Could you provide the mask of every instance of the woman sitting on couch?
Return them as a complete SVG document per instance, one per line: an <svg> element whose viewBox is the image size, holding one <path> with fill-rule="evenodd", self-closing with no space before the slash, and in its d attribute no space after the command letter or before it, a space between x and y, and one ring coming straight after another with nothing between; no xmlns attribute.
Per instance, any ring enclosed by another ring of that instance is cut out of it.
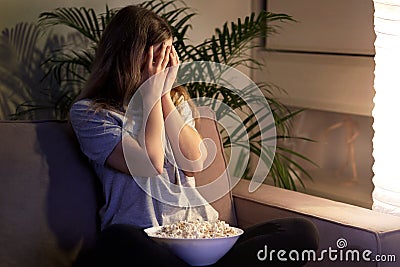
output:
<svg viewBox="0 0 400 267"><path fill-rule="evenodd" d="M144 232L144 228L165 224L181 220L218 220L218 212L204 201L204 205L198 206L190 205L192 197L170 189L169 183L192 187L193 173L199 171L207 154L192 119L192 110L188 102L188 94L183 87L173 88L179 62L178 56L172 43L173 37L171 28L163 19L152 12L139 6L131 5L119 10L107 26L97 49L91 75L85 89L70 109L70 121L84 154L88 157L102 183L105 203L100 211L101 219L101 233L94 252L96 266L139 266L141 262L145 266L187 266L187 264L163 247L152 241ZM235 245L215 266L266 266L267 262L259 259L256 253L267 245L269 250L278 249L303 251L317 248L318 238L316 229L312 223L302 219L291 218L271 221L246 229ZM141 99L134 108L130 132L125 136L123 122L127 107L135 93ZM143 185L157 192L170 201L177 201L173 205L152 197L142 189ZM274 267L279 263L286 266L299 266L305 263L300 261L284 262L269 262ZM181 167L178 155L182 155L192 163ZM168 155L177 158L176 163L170 160ZM126 153L130 156L130 164L127 164ZM137 179L142 180L142 185L138 186ZM174 103L173 99L180 99L179 103ZM180 104L179 112L176 106ZM199 193L196 198L202 198ZM151 78L150 82L144 82Z"/></svg>

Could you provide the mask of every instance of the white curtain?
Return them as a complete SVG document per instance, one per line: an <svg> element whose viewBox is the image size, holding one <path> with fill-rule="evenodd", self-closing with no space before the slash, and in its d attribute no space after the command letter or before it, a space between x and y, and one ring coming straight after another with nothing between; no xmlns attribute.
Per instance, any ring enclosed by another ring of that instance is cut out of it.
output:
<svg viewBox="0 0 400 267"><path fill-rule="evenodd" d="M375 48L375 57L374 86L375 90L374 103L374 107L372 113L374 119L373 126L374 131L373 144L373 155L374 159L373 170L374 174L373 181L375 187L373 191L373 204L372 209L381 212L400 216L400 0L374 0L374 27L376 35Z"/></svg>

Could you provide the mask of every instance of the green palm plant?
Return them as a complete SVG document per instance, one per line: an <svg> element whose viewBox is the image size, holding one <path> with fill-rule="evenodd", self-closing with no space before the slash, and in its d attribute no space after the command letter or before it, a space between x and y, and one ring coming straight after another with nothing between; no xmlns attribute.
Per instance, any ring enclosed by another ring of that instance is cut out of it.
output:
<svg viewBox="0 0 400 267"><path fill-rule="evenodd" d="M1 33L0 38L1 53L0 54L0 77L0 92L4 100L2 105L3 109L0 113L0 117L5 118L11 113L15 111L11 118L36 119L40 119L45 110L54 104L53 100L58 99L61 92L60 88L49 80L41 80L37 77L43 77L45 72L40 65L45 59L53 44L60 40L49 39L39 42L43 34L42 29L33 23L20 22L13 27L4 29ZM52 112L57 110L51 108ZM58 114L52 114L54 117Z"/></svg>
<svg viewBox="0 0 400 267"><path fill-rule="evenodd" d="M199 61L209 61L234 67L259 68L263 67L264 63L250 56L252 49L262 48L262 44L256 40L270 34L278 32L279 23L294 21L292 17L285 14L276 14L264 11L252 14L243 19L224 24L221 28L217 28L211 37L196 45L190 44L187 39L187 32L193 27L190 23L191 18L197 14L182 1L166 0L149 0L139 4L152 10L167 20L174 32L174 45L182 62ZM224 87L213 84L201 83L191 83L186 85L192 97L203 97L220 100L234 110L239 110L245 114L246 119L242 120L249 138L250 151L254 155L261 158L268 165L272 164L269 175L276 186L296 190L296 181L303 185L302 179L303 175L311 179L310 175L302 167L298 160L312 161L297 152L281 146L279 141L289 138L302 138L290 136L290 120L302 110L290 110L273 97L274 90L282 90L267 83L258 84L270 106L276 128L278 141L275 156L269 155L268 147L263 147L261 138L263 129L259 129L254 113L246 111L246 103L238 95ZM51 77L63 88L67 87L82 88L90 73L96 47L103 31L117 9L109 9L107 5L105 13L97 14L90 8L64 7L40 14L39 21L40 26L50 27L62 25L74 30L84 37L87 41L86 46L79 47L65 47L55 52L44 62L43 66L46 71L45 78ZM224 134L223 139L223 146L228 149L233 145L234 139ZM68 111L70 107L71 101L62 106L56 107ZM243 178L250 177L251 171L248 164L245 168L248 175ZM72 92L77 95L79 90ZM73 99L73 95L68 96Z"/></svg>

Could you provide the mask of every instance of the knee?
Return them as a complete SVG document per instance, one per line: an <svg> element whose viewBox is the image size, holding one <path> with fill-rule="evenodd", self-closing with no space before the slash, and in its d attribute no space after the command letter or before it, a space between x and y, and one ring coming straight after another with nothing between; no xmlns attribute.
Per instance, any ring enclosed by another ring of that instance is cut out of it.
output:
<svg viewBox="0 0 400 267"><path fill-rule="evenodd" d="M310 220L305 218L296 217L294 218L284 218L276 219L271 222L279 226L279 229L286 233L291 240L293 245L300 246L297 248L317 250L319 243L319 234L318 229L314 223Z"/></svg>
<svg viewBox="0 0 400 267"><path fill-rule="evenodd" d="M297 219L293 219L292 225L293 224L292 229L297 229L298 237L302 242L301 242L304 246L305 249L308 249L317 250L319 245L319 233L318 229L314 223L310 220L303 218L295 218Z"/></svg>

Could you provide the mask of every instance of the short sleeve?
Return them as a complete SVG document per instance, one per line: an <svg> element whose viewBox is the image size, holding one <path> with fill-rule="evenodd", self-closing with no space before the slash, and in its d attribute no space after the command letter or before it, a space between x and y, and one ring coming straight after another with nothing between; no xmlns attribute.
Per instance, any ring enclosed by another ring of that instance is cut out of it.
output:
<svg viewBox="0 0 400 267"><path fill-rule="evenodd" d="M94 111L91 107L91 102L87 100L82 100L73 104L70 110L70 119L71 123L80 145L82 151L89 159L89 160L101 165L104 165L108 157L114 149L117 144L122 140L122 121L115 116L112 115L110 111L104 110Z"/></svg>
<svg viewBox="0 0 400 267"><path fill-rule="evenodd" d="M195 122L193 118L193 113L191 108L188 102L186 101L181 104L177 108L181 115L185 123L190 126L194 129L196 130L195 127Z"/></svg>

